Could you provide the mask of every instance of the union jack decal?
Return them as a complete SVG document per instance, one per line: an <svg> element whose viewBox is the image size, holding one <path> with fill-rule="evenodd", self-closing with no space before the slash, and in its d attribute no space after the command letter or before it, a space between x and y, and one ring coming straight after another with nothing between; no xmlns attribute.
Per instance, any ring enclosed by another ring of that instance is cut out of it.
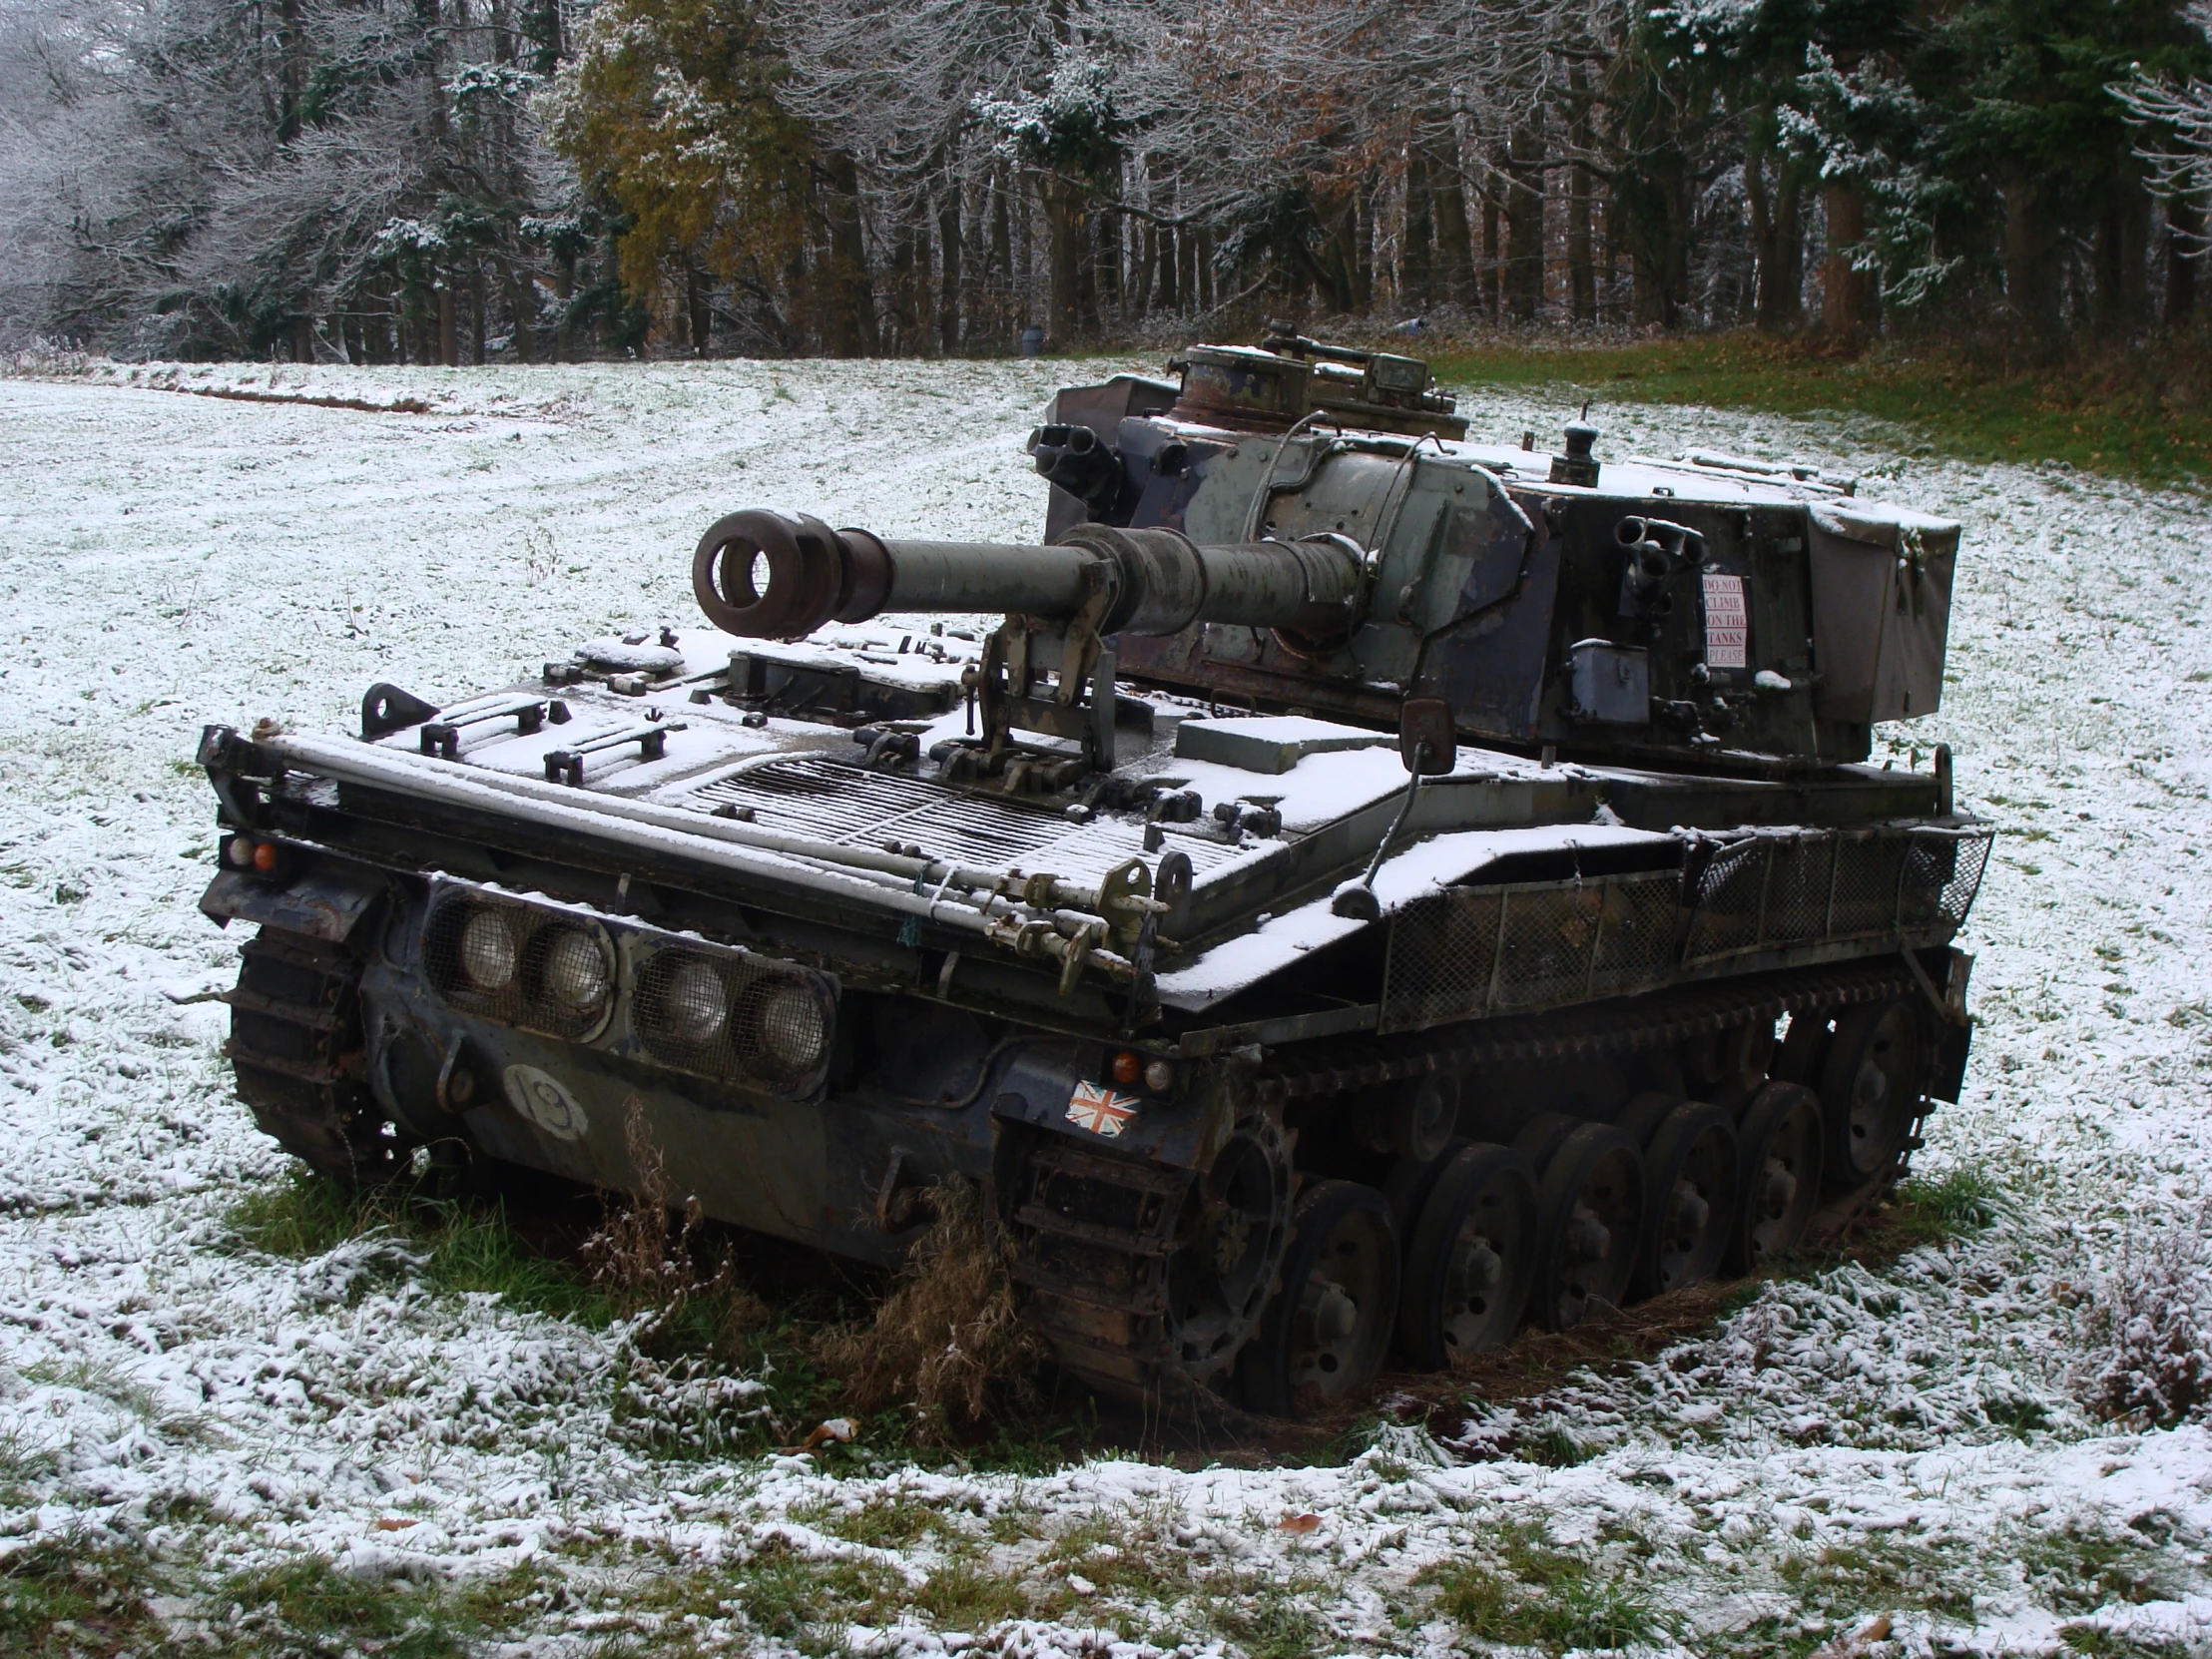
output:
<svg viewBox="0 0 2212 1659"><path fill-rule="evenodd" d="M1085 1081L1076 1084L1065 1114L1067 1119L1081 1128L1108 1138L1118 1138L1127 1123L1135 1116L1140 1102L1134 1098L1118 1095L1107 1088Z"/></svg>

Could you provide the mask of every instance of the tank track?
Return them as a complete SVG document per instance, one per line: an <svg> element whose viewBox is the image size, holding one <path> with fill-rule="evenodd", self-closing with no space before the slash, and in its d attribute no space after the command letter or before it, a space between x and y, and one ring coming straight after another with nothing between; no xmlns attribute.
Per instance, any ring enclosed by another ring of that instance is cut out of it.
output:
<svg viewBox="0 0 2212 1659"><path fill-rule="evenodd" d="M365 1084L358 992L361 965L340 945L266 927L243 945L238 986L223 997L232 1010L232 1031L222 1050L233 1066L239 1091L262 1130L320 1174L367 1184L389 1178L400 1169L407 1148L390 1136Z"/></svg>
<svg viewBox="0 0 2212 1659"><path fill-rule="evenodd" d="M1154 1397L1190 1382L1172 1368L1168 1263L1178 1245L1177 1222L1192 1179L1187 1173L1040 1135L1020 1155L1009 1222L1015 1249L1014 1277L1024 1288L1022 1318L1048 1345L1060 1366L1093 1385L1125 1397ZM1798 1011L1827 1012L1918 990L1903 961L1892 957L1729 984L1686 987L1629 1002L1449 1027L1396 1039L1368 1037L1311 1043L1284 1054L1256 1078L1256 1098L1271 1107L1358 1090L1428 1073L1504 1063L1581 1058L1670 1045L1757 1019ZM1904 1172L1903 1156L1895 1172L1846 1198L1825 1220L1854 1216Z"/></svg>
<svg viewBox="0 0 2212 1659"><path fill-rule="evenodd" d="M1666 1046L1756 1020L1798 1011L1827 1012L1916 990L1916 982L1900 958L1885 957L1862 963L1764 976L1757 981L1684 987L1633 1000L1449 1027L1398 1038L1366 1037L1324 1041L1286 1051L1256 1079L1256 1099L1271 1106L1357 1090L1429 1073L1460 1071L1486 1065L1580 1058Z"/></svg>
<svg viewBox="0 0 2212 1659"><path fill-rule="evenodd" d="M1045 1340L1061 1368L1110 1392L1145 1392L1156 1384L1169 1352L1168 1262L1176 1247L1177 1220L1192 1179L1186 1171L1098 1153L1056 1138L1038 1140L1023 1153L1010 1223L1015 1246L1014 1279L1025 1288L1024 1321Z"/></svg>

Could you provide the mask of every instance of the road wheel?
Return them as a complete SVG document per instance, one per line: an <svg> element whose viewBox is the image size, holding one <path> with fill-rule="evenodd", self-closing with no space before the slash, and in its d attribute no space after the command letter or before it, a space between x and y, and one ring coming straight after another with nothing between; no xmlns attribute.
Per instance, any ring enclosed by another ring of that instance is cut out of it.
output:
<svg viewBox="0 0 2212 1659"><path fill-rule="evenodd" d="M1825 1161L1830 1188L1841 1192L1890 1175L1920 1107L1922 1028L1919 1010L1909 997L1851 1008L1838 1021L1821 1074L1820 1094L1828 1131Z"/></svg>
<svg viewBox="0 0 2212 1659"><path fill-rule="evenodd" d="M1560 1138L1541 1168L1538 1208L1538 1238L1530 1301L1530 1318L1545 1330L1562 1331L1577 1327L1595 1308L1621 1305L1629 1288L1643 1206L1642 1163L1631 1140L1613 1125L1587 1122Z"/></svg>
<svg viewBox="0 0 2212 1659"><path fill-rule="evenodd" d="M1375 1189L1351 1182L1325 1181L1310 1185L1298 1201L1278 1292L1263 1317L1258 1335L1239 1359L1247 1405L1270 1415L1297 1418L1321 1415L1371 1388L1384 1359L1395 1318L1399 1284L1398 1250L1385 1203Z"/></svg>
<svg viewBox="0 0 2212 1659"><path fill-rule="evenodd" d="M1675 1105L1655 1126L1644 1149L1644 1209L1642 1233L1632 1288L1638 1297L1658 1296L1711 1278L1719 1271L1728 1251L1740 1186L1739 1151L1734 1123L1718 1105L1686 1100Z"/></svg>
<svg viewBox="0 0 2212 1659"><path fill-rule="evenodd" d="M1471 1143L1463 1139L1454 1139L1438 1154L1424 1163L1401 1158L1393 1164L1379 1186L1390 1214L1394 1233L1403 1242L1410 1242L1422 1209L1439 1176L1455 1157Z"/></svg>
<svg viewBox="0 0 2212 1659"><path fill-rule="evenodd" d="M1742 1196L1730 1254L1731 1268L1738 1273L1757 1272L1796 1248L1803 1238L1819 1197L1824 1132L1820 1099L1803 1086L1775 1081L1767 1085L1750 1103L1738 1127L1739 1169Z"/></svg>
<svg viewBox="0 0 2212 1659"><path fill-rule="evenodd" d="M1537 1199L1533 1166L1515 1150L1491 1143L1464 1145L1439 1172L1410 1234L1398 1320L1399 1341L1410 1366L1434 1372L1501 1345L1512 1335L1524 1311L1535 1266Z"/></svg>

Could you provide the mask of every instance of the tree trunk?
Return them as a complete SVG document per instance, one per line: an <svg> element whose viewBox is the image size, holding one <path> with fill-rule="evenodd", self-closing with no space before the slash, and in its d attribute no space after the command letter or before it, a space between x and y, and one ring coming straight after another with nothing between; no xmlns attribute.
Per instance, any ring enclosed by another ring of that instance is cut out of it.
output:
<svg viewBox="0 0 2212 1659"><path fill-rule="evenodd" d="M1479 305L1484 315L1493 323L1502 319L1502 263L1500 255L1500 212L1494 180L1482 192L1482 233Z"/></svg>
<svg viewBox="0 0 2212 1659"><path fill-rule="evenodd" d="M1095 296L1088 315L1094 327L1101 327L1110 313L1118 320L1121 312L1122 275L1122 254L1121 215L1108 212L1096 216L1096 253L1093 265L1093 292Z"/></svg>
<svg viewBox="0 0 2212 1659"><path fill-rule="evenodd" d="M279 114L276 131L279 142L289 143L299 135L303 120L304 95L308 79L310 50L302 0L280 0L278 11L280 21Z"/></svg>
<svg viewBox="0 0 2212 1659"><path fill-rule="evenodd" d="M562 26L561 0L529 0L524 12L524 30L531 43L530 67L538 75L551 77L566 54Z"/></svg>
<svg viewBox="0 0 2212 1659"><path fill-rule="evenodd" d="M1593 179L1587 166L1578 161L1571 166L1566 247L1569 280L1571 313L1575 322L1594 322L1597 315L1597 286L1593 255L1592 218Z"/></svg>
<svg viewBox="0 0 2212 1659"><path fill-rule="evenodd" d="M2014 173L2005 183L2004 285L2008 306L2032 338L2046 342L2055 338L2058 325L2056 267L2046 212L2035 183L2023 172Z"/></svg>
<svg viewBox="0 0 2212 1659"><path fill-rule="evenodd" d="M704 274L697 265L687 262L685 273L686 302L691 350L696 359L708 356L712 327L711 292Z"/></svg>
<svg viewBox="0 0 2212 1659"><path fill-rule="evenodd" d="M1573 99L1568 142L1573 155L1569 183L1566 241L1570 308L1573 320L1584 323L1593 322L1597 315L1597 288L1592 244L1594 178L1585 160L1593 151L1595 139L1584 70L1578 64L1569 72Z"/></svg>
<svg viewBox="0 0 2212 1659"><path fill-rule="evenodd" d="M1505 291L1507 306L1514 321L1531 323L1539 317L1544 290L1545 243L1544 143L1540 131L1525 126L1512 133L1508 146L1505 215L1507 234Z"/></svg>
<svg viewBox="0 0 2212 1659"><path fill-rule="evenodd" d="M526 272L516 265L508 263L502 271L506 295L513 320L513 338L518 360L527 364L536 361L536 290Z"/></svg>
<svg viewBox="0 0 2212 1659"><path fill-rule="evenodd" d="M2100 327L2123 332L2139 326L2149 309L2147 251L2150 229L2150 198L2140 181L2132 178L2117 182L2104 193L2098 214L2095 249L2096 314Z"/></svg>
<svg viewBox="0 0 2212 1659"><path fill-rule="evenodd" d="M1013 211L1010 199L1011 177L1009 170L1000 167L991 175L990 262L992 267L994 335L1000 349L1007 348L1009 331L1021 320L1022 304L1016 299L1013 231Z"/></svg>
<svg viewBox="0 0 2212 1659"><path fill-rule="evenodd" d="M893 233L884 282L884 327L880 348L887 355L899 355L911 349L914 341L916 317L913 301L916 278L917 255L915 231L911 224L899 223ZM919 264L925 272L927 263L924 256Z"/></svg>
<svg viewBox="0 0 2212 1659"><path fill-rule="evenodd" d="M555 292L558 305L555 323L554 356L556 361L565 362L572 360L570 319L574 291L575 264L573 258L560 257L555 264Z"/></svg>
<svg viewBox="0 0 2212 1659"><path fill-rule="evenodd" d="M436 348L439 360L444 366L454 367L459 365L456 299L451 281L449 277L436 288Z"/></svg>
<svg viewBox="0 0 2212 1659"><path fill-rule="evenodd" d="M1439 150L1431 154L1427 170L1433 181L1431 197L1437 261L1437 284L1442 298L1464 306L1475 303L1475 284L1467 199L1463 174L1455 148L1449 154Z"/></svg>
<svg viewBox="0 0 2212 1659"><path fill-rule="evenodd" d="M1784 162L1771 192L1767 184L1766 155L1747 159L1746 180L1751 212L1754 265L1754 318L1757 326L1772 333L1793 329L1802 319L1803 253L1802 194L1798 177Z"/></svg>
<svg viewBox="0 0 2212 1659"><path fill-rule="evenodd" d="M1200 227L1191 240L1193 245L1193 265L1198 301L1202 310L1211 310L1216 302L1216 288L1213 259L1213 240L1211 230Z"/></svg>
<svg viewBox="0 0 2212 1659"><path fill-rule="evenodd" d="M1851 262L1866 234L1865 201L1859 187L1846 183L1825 184L1823 194L1827 225L1827 249L1822 271L1823 332L1841 344L1854 345L1864 340L1868 328L1867 277Z"/></svg>
<svg viewBox="0 0 2212 1659"><path fill-rule="evenodd" d="M1045 221L1048 266L1049 299L1047 333L1055 345L1064 346L1080 332L1082 324L1082 272L1086 252L1082 218L1070 188L1058 180L1047 177L1040 180L1039 195Z"/></svg>
<svg viewBox="0 0 2212 1659"><path fill-rule="evenodd" d="M2196 307L2198 276L2201 259L2189 257L2194 238L2202 233L2204 217L2193 202L2177 196L2166 202L2165 275L2164 321L2168 327L2180 327L2192 320Z"/></svg>
<svg viewBox="0 0 2212 1659"><path fill-rule="evenodd" d="M833 151L825 160L826 212L829 235L828 270L824 273L827 307L825 335L832 354L842 356L871 355L879 348L874 296L862 231L856 167L848 155Z"/></svg>
<svg viewBox="0 0 2212 1659"><path fill-rule="evenodd" d="M1407 151L1405 166L1405 196L1404 227L1399 260L1399 283L1401 303L1418 313L1430 304L1433 274L1433 222L1426 159L1417 144Z"/></svg>
<svg viewBox="0 0 2212 1659"><path fill-rule="evenodd" d="M1363 189L1354 192L1348 220L1352 238L1350 267L1352 310L1365 316L1373 312L1375 300L1374 261L1374 218L1371 195Z"/></svg>
<svg viewBox="0 0 2212 1659"><path fill-rule="evenodd" d="M963 272L963 252L960 186L956 179L947 179L939 206L940 280L937 327L940 351L948 355L958 352L961 344L961 310Z"/></svg>

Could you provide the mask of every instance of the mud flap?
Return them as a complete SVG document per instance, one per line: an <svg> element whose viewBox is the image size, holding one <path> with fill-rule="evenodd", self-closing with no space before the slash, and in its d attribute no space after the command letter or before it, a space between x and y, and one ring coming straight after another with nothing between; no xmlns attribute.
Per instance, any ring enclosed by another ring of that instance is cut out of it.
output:
<svg viewBox="0 0 2212 1659"><path fill-rule="evenodd" d="M230 869L217 874L199 901L202 912L221 925L237 919L333 943L343 943L382 891L382 883L373 877L315 866L280 884Z"/></svg>
<svg viewBox="0 0 2212 1659"><path fill-rule="evenodd" d="M1973 958L1968 952L1953 949L1948 952L1948 970L1944 985L1944 1013L1929 1095L1937 1100L1955 1104L1962 1090L1972 1036L1972 1021L1965 1008L1965 993Z"/></svg>

